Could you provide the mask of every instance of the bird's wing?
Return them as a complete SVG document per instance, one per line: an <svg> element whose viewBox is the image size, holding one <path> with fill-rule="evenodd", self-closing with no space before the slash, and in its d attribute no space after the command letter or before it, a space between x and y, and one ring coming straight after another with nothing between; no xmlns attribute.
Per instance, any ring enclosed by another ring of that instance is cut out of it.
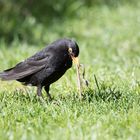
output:
<svg viewBox="0 0 140 140"><path fill-rule="evenodd" d="M15 67L8 69L1 73L0 74L0 78L3 80L11 80L20 79L27 76L37 72L41 70L41 69L45 67L46 69L47 65L47 61L48 62L50 58L49 59L49 55L45 55L44 57L32 57L28 59L25 60L25 61L18 63Z"/></svg>

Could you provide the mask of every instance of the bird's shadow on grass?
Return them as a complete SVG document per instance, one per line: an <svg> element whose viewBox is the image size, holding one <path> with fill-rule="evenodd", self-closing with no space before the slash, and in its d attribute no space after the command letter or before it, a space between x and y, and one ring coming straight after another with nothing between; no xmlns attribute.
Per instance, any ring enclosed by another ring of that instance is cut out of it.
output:
<svg viewBox="0 0 140 140"><path fill-rule="evenodd" d="M99 86L85 88L82 93L82 97L80 100L78 92L72 91L68 95L64 96L60 95L56 98L60 98L59 99L66 102L71 100L72 101L77 102L81 101L82 102L96 102L94 101L101 102L99 101L108 102L113 102L111 101L115 102L119 101L123 95L123 93L119 87L115 87L117 86L112 84L110 85L108 85L104 82L102 82L97 85Z"/></svg>
<svg viewBox="0 0 140 140"><path fill-rule="evenodd" d="M110 102L111 101L116 101L120 99L123 93L122 92L118 87L112 85L110 86L105 86L107 85L103 82L104 83L100 83L100 89L96 88L88 88L88 90L85 90L83 94L83 100L86 100L90 102L94 102L95 100L98 101Z"/></svg>

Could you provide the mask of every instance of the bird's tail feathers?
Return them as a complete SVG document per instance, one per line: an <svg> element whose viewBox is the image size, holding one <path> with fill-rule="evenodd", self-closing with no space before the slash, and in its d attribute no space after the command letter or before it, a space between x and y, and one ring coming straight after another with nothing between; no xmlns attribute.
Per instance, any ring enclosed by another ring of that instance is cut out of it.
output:
<svg viewBox="0 0 140 140"><path fill-rule="evenodd" d="M13 74L12 69L14 68L9 68L11 69L8 69L2 72L0 72L0 79L3 80L13 80L12 76L13 78Z"/></svg>

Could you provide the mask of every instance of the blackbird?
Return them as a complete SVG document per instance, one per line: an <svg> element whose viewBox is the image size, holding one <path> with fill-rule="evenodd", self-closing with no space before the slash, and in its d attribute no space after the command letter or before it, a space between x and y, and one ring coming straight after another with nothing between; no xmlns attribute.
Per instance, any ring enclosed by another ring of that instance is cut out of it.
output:
<svg viewBox="0 0 140 140"><path fill-rule="evenodd" d="M25 85L37 86L37 94L38 96L42 96L42 88L44 87L48 97L51 99L51 95L49 93L49 89L50 85L56 81L61 77L62 77L67 70L72 67L72 62L74 62L78 65L79 65L78 58L79 52L79 48L76 42L70 39L62 39L55 41L39 52L19 63L15 66L0 73L0 78L3 80L16 80L20 82Z"/></svg>

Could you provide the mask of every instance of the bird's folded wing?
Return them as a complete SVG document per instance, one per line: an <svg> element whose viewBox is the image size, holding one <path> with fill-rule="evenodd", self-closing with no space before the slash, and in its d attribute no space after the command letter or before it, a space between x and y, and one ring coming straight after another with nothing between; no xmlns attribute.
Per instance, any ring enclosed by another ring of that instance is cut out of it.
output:
<svg viewBox="0 0 140 140"><path fill-rule="evenodd" d="M47 65L48 57L45 58L40 60L30 59L28 59L22 62L18 63L15 67L8 69L1 73L0 74L0 78L3 80L13 80L22 78L37 72L44 68L44 67L48 67L45 65Z"/></svg>

